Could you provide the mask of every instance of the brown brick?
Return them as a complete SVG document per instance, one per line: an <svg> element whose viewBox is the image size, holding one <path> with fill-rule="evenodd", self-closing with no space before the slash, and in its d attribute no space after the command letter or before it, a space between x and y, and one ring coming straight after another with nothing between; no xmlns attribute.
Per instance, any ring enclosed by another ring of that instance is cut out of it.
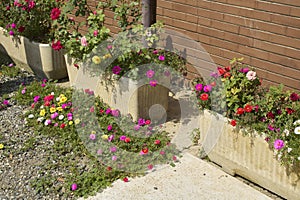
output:
<svg viewBox="0 0 300 200"><path fill-rule="evenodd" d="M179 3L173 3L173 7L171 7L175 10L182 12L196 15L198 11L196 7L183 4Z"/></svg>
<svg viewBox="0 0 300 200"><path fill-rule="evenodd" d="M300 1L294 0L271 0L272 2L276 2L276 3L289 5L298 6L299 8L300 4Z"/></svg>
<svg viewBox="0 0 300 200"><path fill-rule="evenodd" d="M196 32L197 30L197 28L196 24L186 22L182 20L173 19L173 26L187 30Z"/></svg>
<svg viewBox="0 0 300 200"><path fill-rule="evenodd" d="M291 10L292 7L290 6L280 4L276 4L271 2L259 1L257 1L256 6L257 9L265 11L269 11L270 12L283 14L288 15L290 14Z"/></svg>
<svg viewBox="0 0 300 200"><path fill-rule="evenodd" d="M224 14L224 18L223 21L238 25L249 27L253 27L254 22L255 21L247 18L236 16Z"/></svg>
<svg viewBox="0 0 300 200"><path fill-rule="evenodd" d="M239 31L239 26L237 25L232 24L224 22L213 20L211 20L211 27L216 28L220 30L228 31L229 32L238 33Z"/></svg>
<svg viewBox="0 0 300 200"><path fill-rule="evenodd" d="M196 23L198 23L198 19L200 18L194 15L186 14L185 19L187 22Z"/></svg>
<svg viewBox="0 0 300 200"><path fill-rule="evenodd" d="M281 67L286 67L297 70L299 71L300 69L300 61L295 59L284 56L278 55L279 54L269 53L268 61L281 65ZM295 74L297 74L296 72Z"/></svg>
<svg viewBox="0 0 300 200"><path fill-rule="evenodd" d="M256 0L237 0L239 1L235 0L226 0L226 3L229 4L240 6L250 8L255 8L255 6ZM216 1L220 1L221 0L218 0ZM222 1L223 3L224 1L224 0Z"/></svg>
<svg viewBox="0 0 300 200"><path fill-rule="evenodd" d="M300 37L300 29L289 27L287 27L286 30L286 35L289 36L294 37L299 39Z"/></svg>
<svg viewBox="0 0 300 200"><path fill-rule="evenodd" d="M171 18L178 19L182 20L185 19L185 15L187 14L184 13L172 10L164 9L164 15Z"/></svg>
<svg viewBox="0 0 300 200"><path fill-rule="evenodd" d="M224 16L223 18L223 14L218 12L205 9L201 8L198 8L198 15L204 17L212 19L221 20L223 20Z"/></svg>
<svg viewBox="0 0 300 200"><path fill-rule="evenodd" d="M293 16L300 17L300 8L298 7L291 7L290 15Z"/></svg>
<svg viewBox="0 0 300 200"><path fill-rule="evenodd" d="M280 34L285 35L287 27L282 25L279 25L271 23L266 22L258 21L255 20L253 25L253 29L254 28L261 30L267 31L269 32L276 33Z"/></svg>
<svg viewBox="0 0 300 200"><path fill-rule="evenodd" d="M287 26L296 27L294 28L299 28L300 26L300 20L298 18L286 16L276 14L272 14L271 19L272 22L280 24Z"/></svg>
<svg viewBox="0 0 300 200"><path fill-rule="evenodd" d="M164 9L160 7L157 7L156 11L157 15L163 15L163 13Z"/></svg>
<svg viewBox="0 0 300 200"><path fill-rule="evenodd" d="M157 7L165 8L172 9L172 2L168 0L158 0L157 3Z"/></svg>
<svg viewBox="0 0 300 200"><path fill-rule="evenodd" d="M198 4L199 0L185 0L186 2L186 4L194 6L194 7L198 6Z"/></svg>

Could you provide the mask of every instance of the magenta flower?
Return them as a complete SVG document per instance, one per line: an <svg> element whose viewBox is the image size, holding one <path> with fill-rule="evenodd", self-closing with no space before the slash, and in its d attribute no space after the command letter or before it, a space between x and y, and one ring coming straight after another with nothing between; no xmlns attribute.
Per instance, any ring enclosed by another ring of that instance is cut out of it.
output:
<svg viewBox="0 0 300 200"><path fill-rule="evenodd" d="M141 118L139 118L138 121L138 125L141 126L145 125L145 119Z"/></svg>
<svg viewBox="0 0 300 200"><path fill-rule="evenodd" d="M108 50L112 49L112 45L108 45L107 48Z"/></svg>
<svg viewBox="0 0 300 200"><path fill-rule="evenodd" d="M113 127L111 126L113 125L108 125L107 128L108 131L111 131Z"/></svg>
<svg viewBox="0 0 300 200"><path fill-rule="evenodd" d="M13 36L14 35L14 31L10 30L9 33L9 35Z"/></svg>
<svg viewBox="0 0 300 200"><path fill-rule="evenodd" d="M35 2L32 0L30 0L28 3L28 7L29 9L33 9L35 5Z"/></svg>
<svg viewBox="0 0 300 200"><path fill-rule="evenodd" d="M125 141L126 137L125 135L122 135L122 137L121 135L119 139L122 141Z"/></svg>
<svg viewBox="0 0 300 200"><path fill-rule="evenodd" d="M4 105L8 105L9 103L9 101L8 100L4 100L3 103Z"/></svg>
<svg viewBox="0 0 300 200"><path fill-rule="evenodd" d="M121 70L121 67L119 66L114 66L112 70L113 74L117 74L116 75L120 74Z"/></svg>
<svg viewBox="0 0 300 200"><path fill-rule="evenodd" d="M96 135L94 134L90 134L89 138L92 140L95 140L96 139Z"/></svg>
<svg viewBox="0 0 300 200"><path fill-rule="evenodd" d="M272 131L276 130L275 129L272 125L268 125L268 129Z"/></svg>
<svg viewBox="0 0 300 200"><path fill-rule="evenodd" d="M62 109L66 109L67 105L68 104L63 104L61 105Z"/></svg>
<svg viewBox="0 0 300 200"><path fill-rule="evenodd" d="M73 119L73 114L72 113L68 113L67 116L67 117L69 121Z"/></svg>
<svg viewBox="0 0 300 200"><path fill-rule="evenodd" d="M154 76L155 72L152 70L148 70L146 73L146 74L148 78L152 78Z"/></svg>
<svg viewBox="0 0 300 200"><path fill-rule="evenodd" d="M77 190L77 184L75 183L74 182L71 186L71 190L73 191Z"/></svg>
<svg viewBox="0 0 300 200"><path fill-rule="evenodd" d="M156 87L157 83L157 81L155 80L150 80L149 84L151 85L149 86Z"/></svg>
<svg viewBox="0 0 300 200"><path fill-rule="evenodd" d="M161 61L164 61L165 59L164 55L159 55L158 59Z"/></svg>
<svg viewBox="0 0 300 200"><path fill-rule="evenodd" d="M250 68L241 68L239 71L246 74L247 72L248 74L249 69Z"/></svg>
<svg viewBox="0 0 300 200"><path fill-rule="evenodd" d="M201 91L203 87L203 85L201 84L196 84L195 87L196 91Z"/></svg>
<svg viewBox="0 0 300 200"><path fill-rule="evenodd" d="M35 103L39 101L40 97L41 96L36 96L35 95L34 100Z"/></svg>
<svg viewBox="0 0 300 200"><path fill-rule="evenodd" d="M45 87L46 85L47 84L43 83L42 82L41 87Z"/></svg>
<svg viewBox="0 0 300 200"><path fill-rule="evenodd" d="M109 108L104 112L107 114L111 114L112 110Z"/></svg>
<svg viewBox="0 0 300 200"><path fill-rule="evenodd" d="M59 40L55 42L53 40L52 42L52 46L51 44L52 49L56 50L57 51L58 51L63 48L63 47L60 41Z"/></svg>
<svg viewBox="0 0 300 200"><path fill-rule="evenodd" d="M211 77L216 78L218 77L218 73L216 72L212 72L210 75Z"/></svg>
<svg viewBox="0 0 300 200"><path fill-rule="evenodd" d="M60 9L58 8L53 8L51 11L51 12L50 16L52 20L54 20L58 19L61 13Z"/></svg>
<svg viewBox="0 0 300 200"><path fill-rule="evenodd" d="M278 150L282 149L284 146L284 141L279 139L278 139L276 140L275 140L274 144L274 148Z"/></svg>
<svg viewBox="0 0 300 200"><path fill-rule="evenodd" d="M204 85L203 91L206 92L210 92L212 90L212 86L210 85L206 85L205 87Z"/></svg>
<svg viewBox="0 0 300 200"><path fill-rule="evenodd" d="M11 26L11 28L15 29L16 28L16 24L14 23L12 23Z"/></svg>
<svg viewBox="0 0 300 200"><path fill-rule="evenodd" d="M153 50L153 54L158 54L158 50Z"/></svg>

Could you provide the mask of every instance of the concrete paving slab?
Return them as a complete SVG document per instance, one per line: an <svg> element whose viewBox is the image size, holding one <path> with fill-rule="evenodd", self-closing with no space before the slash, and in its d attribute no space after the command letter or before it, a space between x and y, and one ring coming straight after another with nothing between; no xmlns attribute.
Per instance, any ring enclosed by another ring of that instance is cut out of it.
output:
<svg viewBox="0 0 300 200"><path fill-rule="evenodd" d="M88 200L123 200L127 199L134 200L184 200L206 200L210 199L217 200L269 200L270 198L217 168L200 159L188 153L184 153L182 158L180 158L180 163L177 163L175 167L172 167L168 165L159 167L155 172L150 173L145 176L131 179L126 183L121 180L116 181L111 187L106 189L102 192L93 197L89 197Z"/></svg>

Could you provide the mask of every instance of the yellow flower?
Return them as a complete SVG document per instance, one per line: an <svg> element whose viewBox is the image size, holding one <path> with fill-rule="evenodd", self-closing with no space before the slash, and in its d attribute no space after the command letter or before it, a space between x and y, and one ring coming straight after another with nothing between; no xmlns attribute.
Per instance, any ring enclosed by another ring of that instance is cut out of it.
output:
<svg viewBox="0 0 300 200"><path fill-rule="evenodd" d="M61 112L63 110L62 107L57 107L56 109Z"/></svg>
<svg viewBox="0 0 300 200"><path fill-rule="evenodd" d="M65 95L64 94L60 94L59 97L60 98L65 97Z"/></svg>
<svg viewBox="0 0 300 200"><path fill-rule="evenodd" d="M67 98L64 96L63 95L60 99L60 103L63 103L67 101Z"/></svg>
<svg viewBox="0 0 300 200"><path fill-rule="evenodd" d="M102 135L101 138L105 140L109 139L108 138L108 135Z"/></svg>
<svg viewBox="0 0 300 200"><path fill-rule="evenodd" d="M50 113L52 113L56 112L56 108L55 107L51 107L50 109Z"/></svg>
<svg viewBox="0 0 300 200"><path fill-rule="evenodd" d="M42 109L40 112L40 116L45 116L45 112L46 114L45 109Z"/></svg>
<svg viewBox="0 0 300 200"><path fill-rule="evenodd" d="M94 64L100 64L101 62L101 58L98 56L93 56L92 60Z"/></svg>
<svg viewBox="0 0 300 200"><path fill-rule="evenodd" d="M80 119L76 119L75 122L76 125L80 123Z"/></svg>
<svg viewBox="0 0 300 200"><path fill-rule="evenodd" d="M73 123L73 121L69 121L69 125L72 125Z"/></svg>
<svg viewBox="0 0 300 200"><path fill-rule="evenodd" d="M3 149L4 147L4 145L2 144L0 144L0 149Z"/></svg>
<svg viewBox="0 0 300 200"><path fill-rule="evenodd" d="M91 134L96 134L96 132L95 131L91 131Z"/></svg>
<svg viewBox="0 0 300 200"><path fill-rule="evenodd" d="M103 56L103 59L111 58L112 57L111 54L107 54Z"/></svg>

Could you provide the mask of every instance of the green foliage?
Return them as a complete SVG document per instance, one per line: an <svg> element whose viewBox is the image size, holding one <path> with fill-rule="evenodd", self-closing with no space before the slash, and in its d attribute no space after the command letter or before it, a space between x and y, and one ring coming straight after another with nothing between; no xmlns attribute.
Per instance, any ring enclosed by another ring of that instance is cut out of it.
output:
<svg viewBox="0 0 300 200"><path fill-rule="evenodd" d="M14 77L18 76L20 73L20 68L17 67L10 64L11 65L5 66L7 65L2 65L0 68L0 76L8 76L13 78Z"/></svg>

